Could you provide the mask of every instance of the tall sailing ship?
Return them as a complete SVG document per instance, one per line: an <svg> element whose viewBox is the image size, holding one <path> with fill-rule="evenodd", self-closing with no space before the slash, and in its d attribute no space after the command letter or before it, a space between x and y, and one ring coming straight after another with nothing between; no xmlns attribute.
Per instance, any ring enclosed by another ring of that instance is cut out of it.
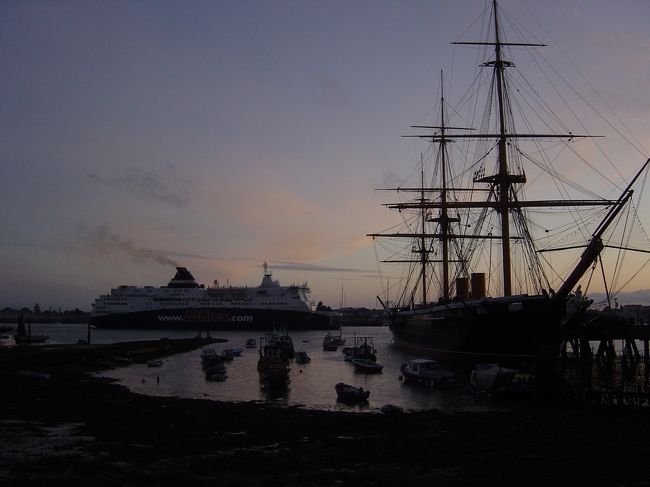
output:
<svg viewBox="0 0 650 487"><path fill-rule="evenodd" d="M418 183L387 189L408 195L405 200L384 205L400 213L403 225L368 235L391 254L384 262L406 264L402 285L394 301L379 298L390 316L390 326L396 346L418 356L470 364L493 362L503 365L529 366L545 358L556 357L566 338L582 324L583 312L589 304L578 284L594 275L605 274L602 257L605 247L615 247L617 252L629 249L629 240L611 242L615 229L620 230L620 216L627 216L626 232L634 218L633 187L650 162L646 161L622 192L620 185L615 197L601 197L584 185L572 181L554 168L563 166L560 159L576 142L593 136L569 131L550 131L555 126L565 127L553 113L541 132L521 114L533 108L534 122L550 112L550 107L542 102L534 88L520 77L513 81L509 71L517 69L509 54L516 49L538 49L545 44L505 41L500 6L493 0L485 22L488 40L452 43L481 48L485 57L476 80L487 80L486 98L485 115L476 118L479 127L462 127L449 125L441 73L439 116L434 125L412 125L423 133L409 136L429 141L431 166L426 169L421 157ZM580 253L563 274L549 268L546 250L576 250ZM543 176L555 181L554 185L537 184L533 191L559 189L559 199L528 198L526 188ZM534 102L522 102L512 99L522 91L534 95ZM544 149L552 141L556 155L545 155ZM559 211L574 218L559 224ZM578 232L582 223L591 224L591 230ZM537 172L532 182L529 174L531 163ZM467 106L479 106L467 97L462 102ZM524 130L517 130L514 123L523 120ZM392 246L384 242L404 242Z"/></svg>

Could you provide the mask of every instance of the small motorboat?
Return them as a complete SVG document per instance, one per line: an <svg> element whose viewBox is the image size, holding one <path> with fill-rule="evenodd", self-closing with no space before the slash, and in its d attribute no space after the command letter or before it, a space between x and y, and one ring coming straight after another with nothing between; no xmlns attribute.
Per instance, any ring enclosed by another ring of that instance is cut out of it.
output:
<svg viewBox="0 0 650 487"><path fill-rule="evenodd" d="M365 359L352 359L351 362L357 372L370 373L382 373L383 365L377 363L371 360Z"/></svg>
<svg viewBox="0 0 650 487"><path fill-rule="evenodd" d="M282 335L278 337L277 344L286 358L291 359L295 357L295 352L293 342L289 335Z"/></svg>
<svg viewBox="0 0 650 487"><path fill-rule="evenodd" d="M259 373L261 386L265 388L285 388L289 381L289 360L284 350L280 345L279 341L265 339L266 344L260 348L260 354L257 367Z"/></svg>
<svg viewBox="0 0 650 487"><path fill-rule="evenodd" d="M206 374L206 380L211 381L222 382L226 380L228 376L227 377L227 373L224 369L223 371L218 371L210 374Z"/></svg>
<svg viewBox="0 0 650 487"><path fill-rule="evenodd" d="M205 369L205 376L206 380L215 381L224 381L227 377L227 370L225 366L222 362L216 362L209 367Z"/></svg>
<svg viewBox="0 0 650 487"><path fill-rule="evenodd" d="M353 347L344 347L342 350L345 361L351 361L355 359L364 359L372 361L376 361L376 349L375 349L372 337L355 337L354 338L355 343Z"/></svg>
<svg viewBox="0 0 650 487"><path fill-rule="evenodd" d="M0 348L8 348L16 346L16 341L13 335L9 334L2 334L4 335L0 335Z"/></svg>
<svg viewBox="0 0 650 487"><path fill-rule="evenodd" d="M155 359L147 362L147 366L150 367L162 367L163 365L163 361L159 359Z"/></svg>
<svg viewBox="0 0 650 487"><path fill-rule="evenodd" d="M232 361L234 356L230 353L219 353L213 348L204 348L201 353L202 366L204 370L208 369L213 365L218 363L222 363L226 361Z"/></svg>
<svg viewBox="0 0 650 487"><path fill-rule="evenodd" d="M248 338L245 343L245 347L248 348L256 348L257 344L256 340L253 338Z"/></svg>
<svg viewBox="0 0 650 487"><path fill-rule="evenodd" d="M295 352L295 356L294 361L298 364L306 364L311 362L311 359L306 352L302 351Z"/></svg>
<svg viewBox="0 0 650 487"><path fill-rule="evenodd" d="M437 361L425 359L415 359L406 364L402 364L400 370L403 379L405 383L416 383L425 385L431 387L439 387L456 385L458 381L458 377L453 373L441 368Z"/></svg>
<svg viewBox="0 0 650 487"><path fill-rule="evenodd" d="M340 333L337 335L331 335L331 339L332 343L338 346L342 346L345 345L346 341L346 339L342 337L342 334Z"/></svg>
<svg viewBox="0 0 650 487"><path fill-rule="evenodd" d="M232 355L234 357L240 357L244 350L243 348L230 348L224 350L224 353L228 353Z"/></svg>
<svg viewBox="0 0 650 487"><path fill-rule="evenodd" d="M17 334L15 337L16 342L20 344L29 343L43 343L49 340L49 336L44 334L31 334L23 335Z"/></svg>
<svg viewBox="0 0 650 487"><path fill-rule="evenodd" d="M201 358L202 362L208 362L217 361L217 360L219 356L217 352L214 348L205 348L201 350Z"/></svg>
<svg viewBox="0 0 650 487"><path fill-rule="evenodd" d="M338 383L334 386L337 393L338 400L342 402L351 403L362 403L367 402L368 398L370 394L370 391L365 390L361 387L358 388L344 383Z"/></svg>
<svg viewBox="0 0 650 487"><path fill-rule="evenodd" d="M225 365L221 362L217 362L204 369L205 371L206 376L210 374L222 371L226 371L226 369Z"/></svg>
<svg viewBox="0 0 650 487"><path fill-rule="evenodd" d="M233 360L235 355L233 354L232 349L224 349L220 355L221 359L221 361L229 362Z"/></svg>
<svg viewBox="0 0 650 487"><path fill-rule="evenodd" d="M322 347L324 351L336 351L338 347L333 341L333 337L332 335L328 333L324 338Z"/></svg>
<svg viewBox="0 0 650 487"><path fill-rule="evenodd" d="M403 413L403 408L400 407L395 405L389 404L384 405L380 408L381 412L387 415L392 415L399 414Z"/></svg>
<svg viewBox="0 0 650 487"><path fill-rule="evenodd" d="M517 369L505 368L501 367L497 364L477 364L470 377L470 387L476 392L480 394L484 393L495 396L498 398L523 398L533 396L536 390L535 377L530 374L521 372Z"/></svg>

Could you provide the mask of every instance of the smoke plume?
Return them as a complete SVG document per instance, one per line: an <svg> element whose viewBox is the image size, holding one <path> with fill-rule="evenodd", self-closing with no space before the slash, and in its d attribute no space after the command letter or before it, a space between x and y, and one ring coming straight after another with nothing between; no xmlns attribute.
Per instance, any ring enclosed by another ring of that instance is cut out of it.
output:
<svg viewBox="0 0 650 487"><path fill-rule="evenodd" d="M100 225L92 230L83 224L78 226L78 235L83 242L101 252L108 252L112 250L120 250L126 253L132 257L139 260L154 262L163 265L174 266L178 266L179 264L158 252L154 250L134 245L131 241L111 231L107 225Z"/></svg>

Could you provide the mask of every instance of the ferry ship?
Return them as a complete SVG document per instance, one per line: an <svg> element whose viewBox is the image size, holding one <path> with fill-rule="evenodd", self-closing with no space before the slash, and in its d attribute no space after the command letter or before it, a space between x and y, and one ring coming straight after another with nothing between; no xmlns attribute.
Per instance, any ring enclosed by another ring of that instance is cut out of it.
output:
<svg viewBox="0 0 650 487"><path fill-rule="evenodd" d="M101 295L94 301L90 324L100 328L146 328L208 330L218 329L269 330L277 329L286 330L325 329L335 328L327 315L316 312L309 298L310 290L306 283L299 285L282 286L274 279L265 262L263 280L258 287L222 286L216 280L212 286L199 285L186 267L177 267L176 273L167 286L153 287L120 286L111 290L110 294Z"/></svg>

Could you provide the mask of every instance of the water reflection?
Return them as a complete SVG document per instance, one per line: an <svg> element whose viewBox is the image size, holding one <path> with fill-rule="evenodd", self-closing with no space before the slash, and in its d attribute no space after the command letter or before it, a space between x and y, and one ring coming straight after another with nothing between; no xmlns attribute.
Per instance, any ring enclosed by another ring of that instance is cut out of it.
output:
<svg viewBox="0 0 650 487"><path fill-rule="evenodd" d="M493 408L495 404L485 401L478 401L466 388L470 373L465 372L459 387L438 390L402 383L399 379L401 365L414 357L393 348L391 332L385 327L344 327L341 332L349 344L354 343L354 336L372 336L377 352L377 361L383 365L383 372L376 374L357 373L352 364L345 361L340 347L335 351L322 351L322 344L326 331L290 332L296 351L305 351L311 359L311 363L299 364L292 360L290 367L290 382L286 388L269 390L261 387L257 366L259 351L254 348L245 348L246 339L253 338L260 344L263 334L258 331L243 332L235 331L212 332L213 337L226 338L228 342L212 346L219 352L227 348L244 347L242 355L227 363L227 379L222 382L206 380L201 361L201 349L164 358L162 367L151 368L144 364L136 364L104 372L98 375L115 378L134 392L152 395L207 399L222 401L262 401L281 406L301 406L314 409L354 411L378 411L384 404L392 404L407 410L439 409L445 411L472 410ZM92 343L101 343L166 338L186 338L195 336L195 331L161 330L114 330L92 329ZM87 329L85 325L33 325L36 333L47 333L50 337L50 343L73 343L86 337ZM339 381L371 391L369 402L366 406L352 405L338 402L334 387Z"/></svg>
<svg viewBox="0 0 650 487"><path fill-rule="evenodd" d="M342 332L352 340L355 335L372 335L377 349L377 360L385 367L381 374L367 374L356 372L351 363L345 361L340 349L334 352L323 351L321 347L324 331L291 332L296 351L304 351L311 357L311 363L299 364L292 361L290 365L290 382L283 388L265 388L260 382L257 370L258 353L257 349L245 349L242 356L227 364L228 378L225 382L206 382L200 369L200 350L166 358L164 367L154 372L144 366L136 365L103 373L102 375L116 378L133 391L148 394L203 398L226 401L263 401L280 406L301 406L315 409L357 411L375 411L385 404L393 404L408 410L434 409L451 410L483 409L491 405L478 402L462 385L453 389L437 390L404 384L399 380L401 364L413 357L391 347L392 337L388 328L347 328ZM352 405L339 402L334 387L339 381L371 391L368 405ZM259 334L252 333L222 332L220 336L227 338L230 342L214 347L220 349L242 346L248 338L260 339Z"/></svg>

